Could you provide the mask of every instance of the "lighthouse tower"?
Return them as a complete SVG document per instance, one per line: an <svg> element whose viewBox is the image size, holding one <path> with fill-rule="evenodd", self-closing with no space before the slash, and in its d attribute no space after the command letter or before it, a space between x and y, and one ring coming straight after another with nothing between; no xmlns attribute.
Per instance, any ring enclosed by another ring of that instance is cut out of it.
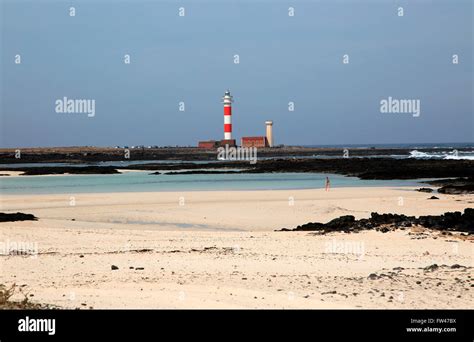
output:
<svg viewBox="0 0 474 342"><path fill-rule="evenodd" d="M232 122L231 118L232 112L232 106L233 98L230 94L230 90L227 90L224 95L222 99L224 107L224 140L231 140L232 138Z"/></svg>

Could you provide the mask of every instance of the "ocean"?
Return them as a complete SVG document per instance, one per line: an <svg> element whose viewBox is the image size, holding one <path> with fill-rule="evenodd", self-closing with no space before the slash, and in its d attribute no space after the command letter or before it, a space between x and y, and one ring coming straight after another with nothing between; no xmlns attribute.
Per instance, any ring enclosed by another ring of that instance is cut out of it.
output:
<svg viewBox="0 0 474 342"><path fill-rule="evenodd" d="M370 156L362 156L365 158L386 158L403 159L407 158L426 159L446 159L469 160L474 160L474 143L422 143L416 144L412 143L410 144L364 144L334 145L309 145L304 147L334 148L338 148L342 150L348 149L350 157L350 153L351 149L368 149L372 148L379 149L405 149L409 151L408 154L382 154ZM313 158L334 158L334 156L314 155ZM426 152L427 148L431 151ZM342 159L342 155L338 157Z"/></svg>

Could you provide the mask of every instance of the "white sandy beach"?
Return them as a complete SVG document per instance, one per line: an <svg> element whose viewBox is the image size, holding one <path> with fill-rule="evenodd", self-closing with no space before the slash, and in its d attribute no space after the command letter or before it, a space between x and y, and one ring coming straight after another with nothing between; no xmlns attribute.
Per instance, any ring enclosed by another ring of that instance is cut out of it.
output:
<svg viewBox="0 0 474 342"><path fill-rule="evenodd" d="M0 239L6 247L22 242L29 243L38 256L0 255L0 283L22 285L33 294L32 300L72 308L368 308L471 308L474 304L472 283L473 251L472 240L414 229L385 233L372 231L355 234L337 233L317 236L309 232L273 232L284 227L291 228L311 221L325 222L341 215L353 215L357 218L369 217L371 212L416 215L439 214L474 206L474 195L456 196L436 194L439 200L428 200L431 194L417 192L412 188L354 188L330 190L225 191L75 194L65 195L2 195L0 212L29 212L38 217L38 221L0 223ZM431 271L423 269L433 264L441 266ZM111 270L112 265L118 266L119 270Z"/></svg>

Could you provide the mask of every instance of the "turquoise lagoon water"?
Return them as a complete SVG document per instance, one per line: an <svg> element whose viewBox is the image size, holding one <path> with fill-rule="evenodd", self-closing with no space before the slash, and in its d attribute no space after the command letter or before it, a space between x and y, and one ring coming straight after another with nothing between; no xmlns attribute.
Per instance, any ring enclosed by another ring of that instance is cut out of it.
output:
<svg viewBox="0 0 474 342"><path fill-rule="evenodd" d="M128 173L109 175L63 175L41 176L21 176L17 177L5 176L0 176L0 194L45 194L119 192L138 192L220 190L267 190L290 189L315 189L324 187L326 175L331 179L331 187L352 187L385 186L399 187L406 186L422 186L415 180L361 180L357 178L331 174L311 173L279 173L257 174L230 174L174 175L152 175L148 172L128 172Z"/></svg>

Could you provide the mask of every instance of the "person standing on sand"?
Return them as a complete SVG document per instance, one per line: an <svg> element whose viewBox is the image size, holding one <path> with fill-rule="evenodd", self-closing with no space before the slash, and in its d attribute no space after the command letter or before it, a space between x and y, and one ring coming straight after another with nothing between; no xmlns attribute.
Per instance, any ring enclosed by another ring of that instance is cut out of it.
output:
<svg viewBox="0 0 474 342"><path fill-rule="evenodd" d="M330 182L329 177L326 177L325 186L325 191L329 191L330 187Z"/></svg>

